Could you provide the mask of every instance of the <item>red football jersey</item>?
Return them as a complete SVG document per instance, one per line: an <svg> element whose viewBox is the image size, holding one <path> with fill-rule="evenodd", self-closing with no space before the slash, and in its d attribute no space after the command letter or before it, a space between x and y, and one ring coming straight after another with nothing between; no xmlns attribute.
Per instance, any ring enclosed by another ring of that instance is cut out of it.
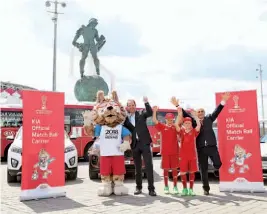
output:
<svg viewBox="0 0 267 214"><path fill-rule="evenodd" d="M170 126L168 126L159 122L159 123L155 125L155 127L160 133L161 131L161 154L164 155L177 155L179 154L179 150L177 134L178 134L176 129L174 125Z"/></svg>
<svg viewBox="0 0 267 214"><path fill-rule="evenodd" d="M188 132L186 132L184 128L181 128L179 134L181 138L181 139L180 158L182 159L193 160L197 158L196 145L196 137L198 136L199 132L198 132L194 129Z"/></svg>

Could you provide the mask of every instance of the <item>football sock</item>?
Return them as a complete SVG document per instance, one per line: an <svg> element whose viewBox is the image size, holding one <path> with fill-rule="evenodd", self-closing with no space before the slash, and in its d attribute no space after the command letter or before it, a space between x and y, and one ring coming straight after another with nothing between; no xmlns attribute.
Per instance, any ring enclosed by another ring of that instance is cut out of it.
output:
<svg viewBox="0 0 267 214"><path fill-rule="evenodd" d="M164 170L164 182L165 186L168 186L168 170Z"/></svg>
<svg viewBox="0 0 267 214"><path fill-rule="evenodd" d="M182 175L181 174L181 179L183 186L183 188L187 188L187 178L186 174Z"/></svg>
<svg viewBox="0 0 267 214"><path fill-rule="evenodd" d="M195 179L195 173L190 173L189 176L190 185L190 189L193 189L193 187Z"/></svg>

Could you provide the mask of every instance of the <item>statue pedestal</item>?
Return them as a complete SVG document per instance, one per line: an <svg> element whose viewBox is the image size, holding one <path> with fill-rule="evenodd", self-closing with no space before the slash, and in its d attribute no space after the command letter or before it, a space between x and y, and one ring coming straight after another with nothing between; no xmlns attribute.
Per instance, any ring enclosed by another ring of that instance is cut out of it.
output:
<svg viewBox="0 0 267 214"><path fill-rule="evenodd" d="M77 100L81 102L83 101L86 102L94 102L96 99L96 95L97 91L102 90L103 90L105 95L107 95L109 91L108 85L104 79L100 76L96 75L92 75L88 76L85 76L77 81L74 88L74 93Z"/></svg>

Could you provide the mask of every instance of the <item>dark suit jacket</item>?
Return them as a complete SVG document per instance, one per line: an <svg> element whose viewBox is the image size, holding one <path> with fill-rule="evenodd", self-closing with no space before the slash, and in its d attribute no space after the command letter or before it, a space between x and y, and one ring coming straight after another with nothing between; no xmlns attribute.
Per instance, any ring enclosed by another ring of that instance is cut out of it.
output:
<svg viewBox="0 0 267 214"><path fill-rule="evenodd" d="M219 104L213 112L212 114L209 114L204 117L202 126L201 127L200 132L196 140L196 145L198 149L202 148L206 146L216 146L217 144L217 143L214 131L213 132L213 127L212 125L214 121L215 121L222 110L224 106L220 104ZM188 113L184 112L183 111L184 117L190 116L192 118ZM196 125L196 121L193 119L193 120Z"/></svg>
<svg viewBox="0 0 267 214"><path fill-rule="evenodd" d="M141 144L150 144L152 141L150 134L150 133L147 126L146 121L147 118L152 116L153 112L151 107L149 103L145 103L145 110L144 110L140 112L136 111L135 114L135 126L133 126L128 117L126 119L123 125L132 133L132 140L131 147L132 149L136 147L137 143L136 134L138 135L138 139Z"/></svg>

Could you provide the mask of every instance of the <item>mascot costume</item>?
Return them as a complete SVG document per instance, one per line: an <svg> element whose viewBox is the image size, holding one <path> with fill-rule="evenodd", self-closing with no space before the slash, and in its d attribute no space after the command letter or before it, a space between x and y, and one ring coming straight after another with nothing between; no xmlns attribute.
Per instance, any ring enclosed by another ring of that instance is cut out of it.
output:
<svg viewBox="0 0 267 214"><path fill-rule="evenodd" d="M92 111L85 111L83 115L84 119L84 129L86 134L90 135L93 133L96 138L95 142L93 146L93 150L99 148L100 152L100 172L102 184L98 190L98 196L108 196L113 193L116 195L124 195L128 194L128 189L123 185L124 177L125 172L126 174L124 159L124 152L130 149L130 136L131 134L128 129L122 126L122 124L126 118L126 111L119 102L117 94L114 90L111 98L105 98L103 91L97 91L97 102Z"/></svg>

